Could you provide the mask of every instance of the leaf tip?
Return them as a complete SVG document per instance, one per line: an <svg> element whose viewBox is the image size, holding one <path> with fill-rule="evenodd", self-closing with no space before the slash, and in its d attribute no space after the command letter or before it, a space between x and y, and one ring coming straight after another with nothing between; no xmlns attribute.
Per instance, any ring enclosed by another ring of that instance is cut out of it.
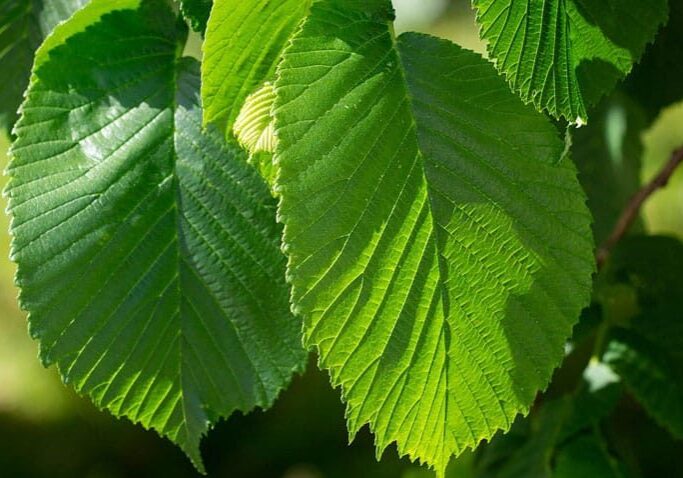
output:
<svg viewBox="0 0 683 478"><path fill-rule="evenodd" d="M200 448L200 443L201 437L190 440L189 442L181 443L175 443L178 445L188 458L199 474L207 476L207 474L205 466L201 455Z"/></svg>

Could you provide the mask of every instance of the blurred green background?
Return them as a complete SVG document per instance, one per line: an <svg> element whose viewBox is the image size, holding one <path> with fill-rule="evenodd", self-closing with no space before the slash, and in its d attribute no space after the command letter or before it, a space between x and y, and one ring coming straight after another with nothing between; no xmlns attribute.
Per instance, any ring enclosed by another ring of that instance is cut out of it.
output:
<svg viewBox="0 0 683 478"><path fill-rule="evenodd" d="M4 214L0 216L0 477L76 477L99 478L135 477L189 477L198 476L184 455L175 447L155 434L96 410L87 400L79 397L61 383L55 370L42 368L37 358L37 344L28 338L25 316L17 307L13 278L14 268L9 259L8 219ZM384 453L381 463L376 462L372 438L366 429L349 447L343 408L338 391L331 389L326 374L317 371L313 360L304 375L297 378L272 409L266 412L258 411L246 416L236 415L218 425L205 440L202 447L209 476L249 478L314 478L383 477L416 478L434 475L398 457L393 447ZM483 52L468 0L395 0L398 30L418 30L449 38L469 49ZM643 179L651 177L668 157L673 147L683 144L683 105L667 109L643 137L645 148ZM677 174L668 190L649 203L646 209L645 225L649 230L683 236L683 174ZM470 456L466 455L450 466L449 476L467 478ZM4 169L9 140L0 136L0 161ZM200 42L196 36L188 49L196 55Z"/></svg>

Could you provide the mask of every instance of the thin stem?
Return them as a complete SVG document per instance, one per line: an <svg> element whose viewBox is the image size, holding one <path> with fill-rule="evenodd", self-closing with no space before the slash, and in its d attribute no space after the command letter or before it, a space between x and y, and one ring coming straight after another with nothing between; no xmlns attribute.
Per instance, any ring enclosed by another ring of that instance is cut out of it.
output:
<svg viewBox="0 0 683 478"><path fill-rule="evenodd" d="M609 256L612 250L621 239L626 235L638 216L643 205L647 200L651 196L658 190L666 186L680 164L683 163L683 146L674 151L669 160L655 178L636 193L631 199L624 210L611 234L599 248L596 255L597 257L598 267L602 267Z"/></svg>

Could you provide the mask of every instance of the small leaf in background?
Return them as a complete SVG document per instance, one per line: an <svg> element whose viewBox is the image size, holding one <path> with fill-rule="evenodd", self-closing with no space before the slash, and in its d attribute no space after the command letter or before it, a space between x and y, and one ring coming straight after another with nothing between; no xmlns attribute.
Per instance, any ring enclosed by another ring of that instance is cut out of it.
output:
<svg viewBox="0 0 683 478"><path fill-rule="evenodd" d="M553 478L622 478L626 476L622 471L622 465L610 455L604 443L596 433L591 433L576 438L560 448L556 458L556 463Z"/></svg>
<svg viewBox="0 0 683 478"><path fill-rule="evenodd" d="M638 296L639 310L631 320L630 328L615 329L612 333L603 360L619 374L628 388L660 425L668 429L677 437L683 438L683 345L683 322L680 317L683 306L683 283L680 279L680 272L683 268L683 243L673 238L651 236L627 238L614 252L608 264L605 281L627 284L635 290Z"/></svg>
<svg viewBox="0 0 683 478"><path fill-rule="evenodd" d="M551 115L580 125L587 122L589 108L628 74L667 17L667 0L472 0L477 11L481 37L488 42L489 55L501 73L505 75L513 90L519 94L525 102L531 102L539 109L547 110Z"/></svg>
<svg viewBox="0 0 683 478"><path fill-rule="evenodd" d="M619 329L612 332L603 360L613 368L620 376L631 392L658 424L669 431L677 438L683 438L683 387L681 386L683 361L679 358L675 360L655 342L649 341L642 336L632 331Z"/></svg>
<svg viewBox="0 0 683 478"><path fill-rule="evenodd" d="M553 477L552 462L555 447L558 443L565 422L572 412L572 401L568 398L546 403L531 420L530 427L530 435L527 442L511 455L494 474L497 478L511 478L526 477L549 478Z"/></svg>
<svg viewBox="0 0 683 478"><path fill-rule="evenodd" d="M555 477L560 470L556 470L558 455L565 453L565 447L569 447L570 452L576 449L575 442L582 443L587 436L597 440L594 431L596 426L613 411L621 395L621 388L617 385L609 385L598 390L590 390L585 382L579 391L553 400L543 401L532 416L524 420L518 420L509 434L498 434L491 443L483 446L475 463L476 474L477 478ZM578 463L574 475L566 475L572 468L573 463L564 463L563 468L563 476L586 477L594 476L578 472L582 463Z"/></svg>
<svg viewBox="0 0 683 478"><path fill-rule="evenodd" d="M248 2L241 0L215 0L207 28L202 67L202 98L204 122L217 124L229 136L232 132L233 123L239 114L247 97L261 87L268 80L274 80L275 69L290 38L309 10L310 0L284 0L275 2L268 0L255 0Z"/></svg>
<svg viewBox="0 0 683 478"><path fill-rule="evenodd" d="M17 118L17 110L23 98L23 93L28 84L35 51L44 39L56 25L70 17L74 12L86 4L88 0L0 0L0 86L0 127L10 130Z"/></svg>
<svg viewBox="0 0 683 478"><path fill-rule="evenodd" d="M214 128L202 129L199 93L199 66L196 61L179 57L186 34L164 0L130 1L126 10L120 0L94 2L56 30L41 49L12 150L8 191L13 233L12 257L17 263L21 306L28 311L31 335L40 340L42 361L57 365L64 380L103 408L156 430L182 447L200 469L199 441L208 428L234 411L270 406L294 372L302 370L307 355L301 346L301 324L289 313L289 290L284 281L285 259L280 250L280 228L275 221L275 202L238 147L224 144L223 135Z"/></svg>
<svg viewBox="0 0 683 478"><path fill-rule="evenodd" d="M368 423L375 434L378 453L395 440L400 453L433 465L441 474L451 457L510 426L518 414L527 412L538 391L544 388L564 354L564 344L588 299L594 263L588 210L572 162L560 159L565 148L554 127L531 107L525 107L484 59L445 40L409 33L395 41L390 30L391 14L388 1L332 0L315 4L301 31L294 38L277 72L275 113L278 142L276 187L280 198L279 216L285 225L284 247L288 255L294 307L305 319L305 342L319 352L320 365L329 370L333 384L342 388L351 435Z"/></svg>

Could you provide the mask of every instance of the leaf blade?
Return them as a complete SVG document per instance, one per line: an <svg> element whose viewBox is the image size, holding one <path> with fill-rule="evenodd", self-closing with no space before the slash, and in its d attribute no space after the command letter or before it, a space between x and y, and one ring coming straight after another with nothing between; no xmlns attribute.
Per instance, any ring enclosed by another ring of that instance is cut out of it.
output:
<svg viewBox="0 0 683 478"><path fill-rule="evenodd" d="M450 457L509 426L518 413L527 410L537 390L544 387L562 355L562 345L588 296L593 265L588 215L573 166L568 162L556 163L564 148L552 127L529 108L523 108L481 58L436 39L414 35L400 37L396 46L388 25L392 17L387 1L361 2L338 0L313 5L310 17L290 45L279 68L275 111L278 139L276 190L280 196L279 216L285 225L284 242L289 258L288 275L293 287L293 308L304 317L305 342L319 351L320 365L328 369L334 385L341 386L351 435L368 422L376 437L378 456L389 443L397 441L399 452L433 465L442 473ZM524 189L559 216L548 227L534 220L504 195L524 196ZM501 121L487 125L492 134L503 134L506 145L485 146L478 123L494 104L501 104ZM530 294L528 302L511 300L511 313L505 313L506 295L523 294L535 284L535 274L545 274L551 295L560 305L549 305L542 297L546 290ZM513 321L542 322L547 341L524 345L529 333L520 324L515 331ZM566 237L554 251L542 245L560 229ZM551 178L561 185L557 191L541 188L537 181ZM449 167L471 177L466 180L436 170ZM486 285L486 272L476 273L479 263L484 271L491 268L492 285ZM519 231L528 226L545 241ZM504 268L501 258L514 258L515 266ZM487 293L492 297L489 316L484 312ZM510 336L506 339L501 320L507 319ZM467 343L475 344L473 356L465 352ZM517 174L506 187L505 174ZM478 155L465 151L475 143ZM464 71L475 71L468 83ZM493 186L481 182L482 176L492 180ZM510 185L524 180L519 190ZM550 312L555 320L540 319ZM524 305L532 318L523 317ZM494 87L488 99L485 87ZM462 113L462 124L453 119Z"/></svg>
<svg viewBox="0 0 683 478"><path fill-rule="evenodd" d="M663 0L652 2L640 0L621 1L603 0L596 1L576 0L474 0L481 38L488 41L488 53L496 62L498 70L506 76L513 90L519 94L525 102L531 102L540 110L545 110L556 118L564 117L570 122L580 125L587 123L589 107L595 103L629 72L666 18L667 2Z"/></svg>
<svg viewBox="0 0 683 478"><path fill-rule="evenodd" d="M274 220L275 206L264 183L248 166L238 148L225 144L220 132L202 128L199 92L199 66L195 61L178 58L186 32L176 30L176 17L163 2L146 0L136 7L95 12L89 25L83 13L76 25L66 26L36 70L17 130L8 186L13 236L12 255L17 264L21 306L29 311L30 333L41 341L41 357L46 364L57 364L64 380L103 408L154 429L182 447L198 468L202 469L199 441L213 423L235 411L269 406L294 373L303 369L306 355L300 344L300 325L288 311L288 289L284 281L284 257L279 250L279 229Z"/></svg>
<svg viewBox="0 0 683 478"><path fill-rule="evenodd" d="M68 18L85 4L87 0L54 0L47 2L40 0L1 0L0 8L0 80L4 86L0 89L0 127L5 127L9 130L17 118L17 110L21 102L23 93L28 83L34 52L41 42L59 23Z"/></svg>
<svg viewBox="0 0 683 478"><path fill-rule="evenodd" d="M267 0L258 0L251 2L243 2L235 0L217 0L212 9L207 28L202 67L202 96L205 123L215 123L226 131L226 135L231 134L233 125L247 97L253 93L274 75L276 66L282 52L291 36L308 11L310 0L286 0L278 2L271 2Z"/></svg>

